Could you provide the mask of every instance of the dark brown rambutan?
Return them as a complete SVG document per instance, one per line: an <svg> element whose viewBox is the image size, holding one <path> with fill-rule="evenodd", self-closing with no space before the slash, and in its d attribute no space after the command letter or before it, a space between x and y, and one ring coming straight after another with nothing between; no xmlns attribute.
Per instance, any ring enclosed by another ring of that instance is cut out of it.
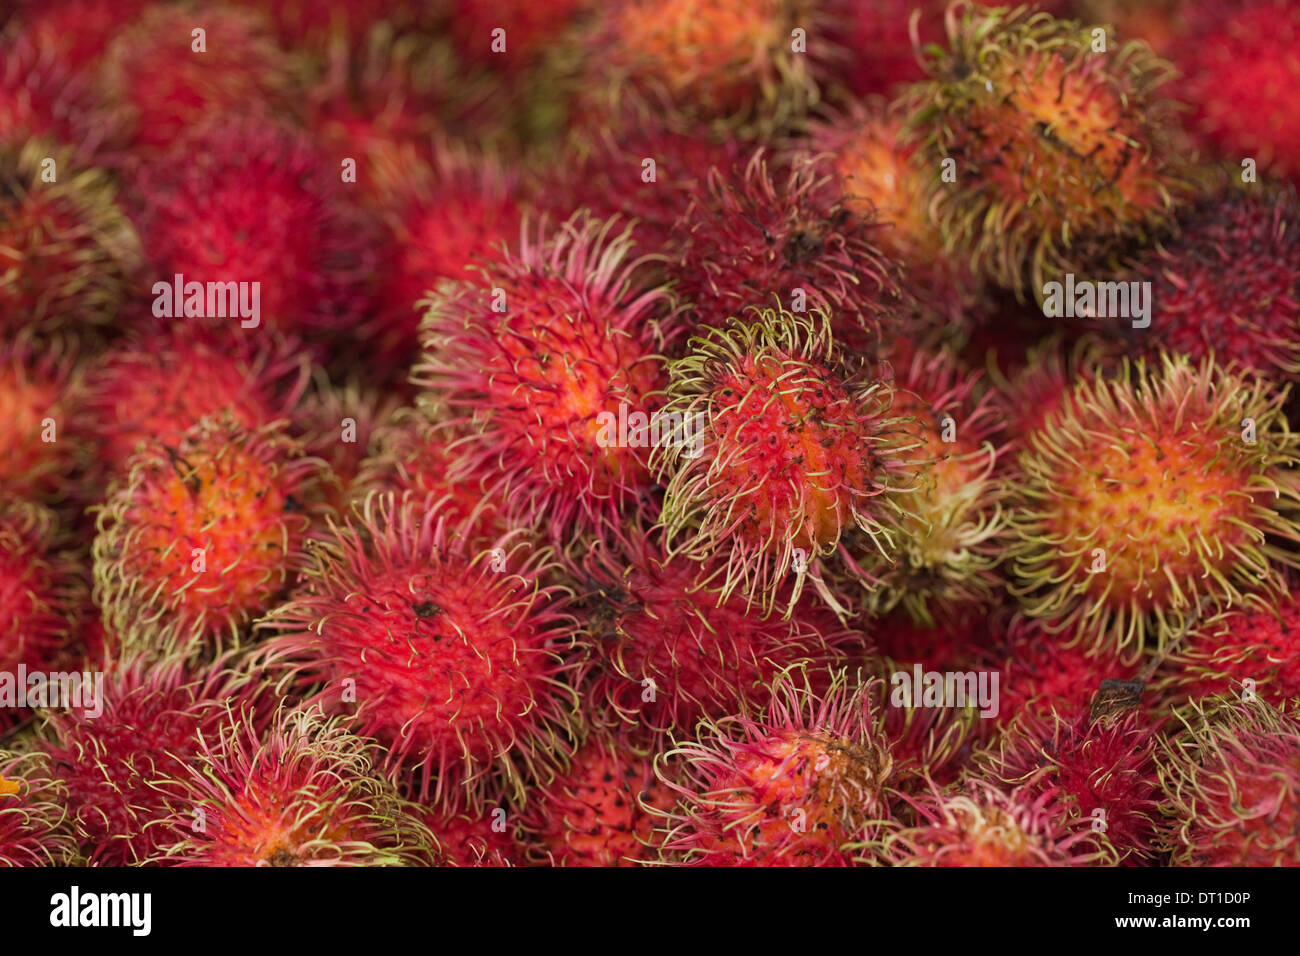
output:
<svg viewBox="0 0 1300 956"><path fill-rule="evenodd" d="M150 862L164 865L220 867L279 866L407 866L429 856L434 839L390 781L374 770L372 745L343 728L340 718L325 718L318 708L304 711L282 711L268 729L255 714L229 711L211 735L200 725L198 750L176 778L161 782L173 814L156 822L160 832L152 837L161 847Z"/></svg>
<svg viewBox="0 0 1300 956"><path fill-rule="evenodd" d="M49 774L48 761L42 753L17 754L0 749L0 867L64 866L78 863L77 847L65 825L68 813L66 788Z"/></svg>
<svg viewBox="0 0 1300 956"><path fill-rule="evenodd" d="M229 411L201 420L174 445L156 439L144 442L129 460L127 472L113 479L98 513L94 546L95 596L106 621L134 647L191 651L239 644L249 623L279 601L306 560L307 537L325 511L321 484L332 480L324 461L306 456L301 445L287 436L285 421L246 429Z"/></svg>
<svg viewBox="0 0 1300 956"><path fill-rule="evenodd" d="M722 567L711 587L724 598L735 592L767 613L779 603L794 605L808 578L816 592L833 607L843 607L822 578L819 560L838 551L842 535L855 528L887 550L889 538L883 527L882 496L891 489L910 486L908 454L915 445L891 411L893 388L845 367L824 314L799 316L787 311L754 310L747 322L736 321L724 329L710 329L692 341L692 352L672 364L664 420L676 423L681 435L654 448L654 462L666 488L662 519L668 551Z"/></svg>
<svg viewBox="0 0 1300 956"><path fill-rule="evenodd" d="M1151 283L1151 331L1134 334L1151 354L1160 349L1201 359L1213 352L1222 363L1235 365L1242 371L1300 381L1300 209L1294 187L1274 190L1258 186L1225 189L1183 213L1177 238L1144 252L1121 278Z"/></svg>
<svg viewBox="0 0 1300 956"><path fill-rule="evenodd" d="M242 119L220 119L189 132L174 143L170 154L146 165L136 176L137 217L155 280L170 287L179 274L185 283L240 282L259 294L258 326L241 327L250 318L193 316L188 290L179 302L154 285L155 315L169 325L182 324L189 334L214 330L224 344L235 338L262 335L261 326L299 333L314 346L327 338L365 347L375 331L367 322L377 247L373 230L345 193L337 165L332 169L304 136L271 123Z"/></svg>
<svg viewBox="0 0 1300 956"><path fill-rule="evenodd" d="M779 676L773 683L770 702L761 712L699 723L694 741L681 744L655 762L659 778L679 796L677 806L664 817L660 833L662 862L678 865L735 866L850 866L850 845L872 836L871 824L885 809L881 791L892 767L887 746L877 733L867 685L849 687L847 674L839 673L823 695L812 691L807 671L799 667Z"/></svg>
<svg viewBox="0 0 1300 956"><path fill-rule="evenodd" d="M1156 857L1155 828L1159 815L1155 727L1133 711L1118 719L1103 717L1093 720L1088 708L1047 714L1025 712L1005 730L993 747L975 757L968 771L973 777L1020 789L1030 798L1048 794L1057 821L1068 829L1084 831L1100 853L1112 847L1121 862L1131 865L1150 865Z"/></svg>
<svg viewBox="0 0 1300 956"><path fill-rule="evenodd" d="M767 306L775 296L783 307L795 312L823 311L832 318L837 336L855 347L875 342L883 324L899 322L904 310L897 265L880 250L880 234L887 228L866 222L828 194L825 158L797 158L783 175L773 175L761 150L740 167L709 170L706 188L697 195L672 231L673 258L667 273L700 324L717 327L752 306Z"/></svg>
<svg viewBox="0 0 1300 956"><path fill-rule="evenodd" d="M266 643L270 665L287 667L287 679L332 713L350 714L355 729L385 746L384 771L414 778L414 792L445 807L482 806L495 769L512 800L522 798L525 773L540 781L572 751L570 730L576 703L574 691L563 682L575 630L567 593L554 583L549 551L530 546L515 532L490 540L467 524L450 525L437 501L374 495L356 507L353 519L316 545L304 590L259 626L275 632Z"/></svg>
<svg viewBox="0 0 1300 956"><path fill-rule="evenodd" d="M948 253L969 257L973 271L1023 295L1044 296L1043 284L1066 273L1084 273L1109 261L1124 242L1151 237L1167 226L1182 188L1177 152L1168 146L1174 120L1160 89L1172 70L1139 42L1100 52L1092 27L1022 8L986 10L966 4L952 4L946 14L949 52L931 46L925 67L929 78L906 93L910 127L927 180L927 209L945 239Z"/></svg>
<svg viewBox="0 0 1300 956"><path fill-rule="evenodd" d="M598 734L588 738L575 754L570 767L544 786L532 789L520 827L531 844L531 857L554 866L626 866L656 860L657 854L651 837L657 820L651 811L667 812L676 803L676 795L655 776L653 755L637 755L625 740Z"/></svg>
<svg viewBox="0 0 1300 956"><path fill-rule="evenodd" d="M590 721L623 721L634 740L660 742L667 733L688 737L700 718L718 719L766 701L771 683L779 672L801 661L811 662L814 675L844 662L844 649L865 650L865 638L802 606L789 618L759 617L737 596L720 600L708 589L711 569L680 557L667 557L650 537L636 536L618 550L595 546L586 556L581 577L588 589L582 599L584 625L592 653L583 666Z"/></svg>
<svg viewBox="0 0 1300 956"><path fill-rule="evenodd" d="M1251 703L1216 698L1204 710L1192 709L1178 734L1171 734L1160 755L1159 772L1165 799L1161 809L1166 819L1160 841L1175 866L1296 866L1300 864L1300 726L1296 718L1259 701Z"/></svg>
<svg viewBox="0 0 1300 956"><path fill-rule="evenodd" d="M288 111L295 99L286 55L274 44L267 21L251 11L221 6L199 12L182 6L154 5L145 10L137 21L120 31L108 48L102 69L103 82L115 100L126 109L133 151L162 149L210 117L237 114L269 120Z"/></svg>
<svg viewBox="0 0 1300 956"><path fill-rule="evenodd" d="M70 150L36 139L0 146L0 332L9 338L26 329L42 334L63 329L78 335L111 324L126 301L141 261L138 237L118 205L115 187L105 171L78 166Z"/></svg>
<svg viewBox="0 0 1300 956"><path fill-rule="evenodd" d="M308 361L294 342L274 336L261 335L248 355L231 354L230 349L173 331L159 339L142 337L105 353L88 371L86 390L77 412L102 467L108 475L123 475L128 458L143 441L176 447L186 432L206 416L228 411L239 425L253 430L296 412L310 373Z"/></svg>
<svg viewBox="0 0 1300 956"><path fill-rule="evenodd" d="M412 373L412 382L427 389L428 400L445 405L448 420L464 434L453 446L456 462L448 479L481 481L489 497L515 522L543 526L556 544L618 525L623 510L639 506L653 484L648 466L650 426L666 377L659 351L676 322L666 290L647 286L640 261L627 261L634 242L630 228L617 234L618 222L576 217L548 234L523 236L518 252L504 252L469 279L443 285L430 296L422 328L423 357Z"/></svg>
<svg viewBox="0 0 1300 956"><path fill-rule="evenodd" d="M44 711L46 744L53 776L66 787L70 823L91 865L116 866L142 863L155 855L165 834L155 823L167 816L168 800L181 798L184 790L179 784L202 750L201 737L213 737L226 714L226 708L257 707L256 714L264 711L263 700L244 667L233 659L223 657L200 672L190 671L175 659L151 664L139 656L108 663L100 673L83 675L98 684L92 700L72 709L54 708Z"/></svg>
<svg viewBox="0 0 1300 956"><path fill-rule="evenodd" d="M1300 8L1286 0L1234 0L1224 3L1199 1L1181 5L1176 35L1169 45L1169 55L1182 72L1170 93L1192 106L1186 124L1202 144L1237 167L1246 158L1255 160L1258 169L1295 179L1300 170L1300 118L1294 108L1294 91L1300 83L1300 67L1293 53L1300 40Z"/></svg>

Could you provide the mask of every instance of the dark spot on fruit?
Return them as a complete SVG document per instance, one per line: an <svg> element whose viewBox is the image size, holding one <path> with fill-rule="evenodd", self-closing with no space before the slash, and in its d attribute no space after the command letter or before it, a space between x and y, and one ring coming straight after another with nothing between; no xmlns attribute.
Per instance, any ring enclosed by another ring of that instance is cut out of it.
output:
<svg viewBox="0 0 1300 956"><path fill-rule="evenodd" d="M287 512L294 512L302 510L302 506L292 494L291 494L285 498L284 509Z"/></svg>
<svg viewBox="0 0 1300 956"><path fill-rule="evenodd" d="M418 617L425 619L433 617L441 612L441 607L430 601L424 602L412 605L412 609Z"/></svg>

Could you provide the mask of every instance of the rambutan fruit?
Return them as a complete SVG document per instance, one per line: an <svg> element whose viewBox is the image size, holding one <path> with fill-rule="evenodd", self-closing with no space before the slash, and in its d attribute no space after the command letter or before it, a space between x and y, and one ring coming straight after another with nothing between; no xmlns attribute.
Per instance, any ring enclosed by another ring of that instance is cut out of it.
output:
<svg viewBox="0 0 1300 956"><path fill-rule="evenodd" d="M697 196L674 227L670 240L674 255L666 270L699 324L718 327L750 307L770 303L775 295L782 305L796 311L827 312L835 324L836 336L853 345L867 347L879 336L882 325L898 322L904 314L898 266L881 251L878 237L888 228L867 222L833 199L825 187L828 175L823 158L797 157L779 183L760 149L741 168L709 170L706 188Z"/></svg>
<svg viewBox="0 0 1300 956"><path fill-rule="evenodd" d="M1164 356L1159 367L1126 364L1117 376L1081 382L1020 455L1007 554L1018 582L1012 589L1046 629L1097 646L1108 644L1137 657L1149 636L1160 647L1195 614L1202 617L1224 607L1264 607L1282 588L1282 568L1297 562L1280 543L1300 536L1295 521L1297 490L1287 470L1296 464L1300 440L1290 432L1281 408L1285 398L1262 381L1243 379L1206 362Z"/></svg>
<svg viewBox="0 0 1300 956"><path fill-rule="evenodd" d="M77 410L100 464L109 475L122 476L129 457L143 442L177 447L187 431L205 417L227 411L243 428L255 429L296 412L310 374L309 362L294 342L263 334L247 355L175 331L159 339L142 338L119 345L102 356L88 371L85 395Z"/></svg>
<svg viewBox="0 0 1300 956"><path fill-rule="evenodd" d="M97 157L109 157L121 146L118 130L121 117L103 101L89 81L71 67L81 60L60 57L52 45L35 40L24 24L24 29L10 29L0 37L5 56L0 72L0 143L18 146L34 137L62 144L71 149L71 159L83 168L93 165Z"/></svg>
<svg viewBox="0 0 1300 956"><path fill-rule="evenodd" d="M1300 68L1292 52L1300 41L1300 9L1284 0L1241 0L1212 4L1204 1L1181 5L1176 33L1170 43L1169 56L1182 72L1171 93L1192 107L1186 124L1203 146L1237 166L1247 157L1256 160L1258 166L1294 180L1300 172L1300 120L1294 108L1293 91L1300 82Z"/></svg>
<svg viewBox="0 0 1300 956"><path fill-rule="evenodd" d="M269 729L262 730L250 716L228 712L210 740L199 727L199 749L169 794L173 815L158 821L160 850L151 862L167 865L233 867L258 866L376 866L411 865L428 856L434 838L400 798L393 783L375 770L371 745L346 729L341 718L326 718L318 708L304 711L281 710Z"/></svg>
<svg viewBox="0 0 1300 956"><path fill-rule="evenodd" d="M105 171L77 166L72 153L49 142L35 139L0 147L0 332L10 337L28 329L42 334L63 328L77 334L110 325L129 296L129 286L140 263L140 247L136 232L117 204L115 187Z"/></svg>
<svg viewBox="0 0 1300 956"><path fill-rule="evenodd" d="M1233 364L1243 371L1300 381L1300 238L1296 235L1300 211L1294 188L1230 187L1198 203L1181 218L1178 238L1144 251L1124 274L1123 279L1149 282L1153 307L1151 334L1141 338L1151 352L1162 349L1200 359L1212 353L1224 364Z"/></svg>
<svg viewBox="0 0 1300 956"><path fill-rule="evenodd" d="M736 596L719 601L708 589L709 567L678 557L668 557L652 538L637 535L619 549L594 546L585 557L581 577L588 591L581 597L590 656L584 661L584 678L578 683L587 689L587 713L627 725L626 730L640 746L645 740L662 741L667 733L688 737L700 718L720 718L767 702L771 681L786 668L803 661L817 674L844 662L845 649L865 650L865 639L833 620L828 621L800 606L790 618L758 617Z"/></svg>
<svg viewBox="0 0 1300 956"><path fill-rule="evenodd" d="M1245 700L1260 699L1275 707L1285 707L1300 696L1300 611L1295 583L1289 580L1290 593L1266 607L1224 612L1190 630L1164 661L1154 689L1160 700L1178 709L1190 701L1233 697Z"/></svg>
<svg viewBox="0 0 1300 956"><path fill-rule="evenodd" d="M119 32L107 49L101 72L105 86L126 109L133 151L158 150L168 146L184 133L213 116L238 114L268 120L289 110L295 98L287 56L275 44L267 21L252 11L224 6L197 11L190 7L157 5L147 8L135 22ZM205 31L200 38L192 34L197 28Z"/></svg>
<svg viewBox="0 0 1300 956"><path fill-rule="evenodd" d="M0 749L0 867L69 865L76 862L77 847L64 825L67 815L67 792L59 781L51 777L45 756L37 752L17 754Z"/></svg>
<svg viewBox="0 0 1300 956"><path fill-rule="evenodd" d="M304 135L269 122L229 116L190 130L176 140L169 153L145 165L135 177L139 227L145 239L145 252L158 280L170 284L180 274L186 284L216 282L258 283L258 326L240 327L254 317L195 317L190 293L167 296L154 312L170 326L179 319L190 334L218 329L223 343L242 335L263 335L262 326L300 334L313 344L330 337L364 347L375 331L365 320L371 303L376 251L375 230L347 195L339 177Z"/></svg>
<svg viewBox="0 0 1300 956"><path fill-rule="evenodd" d="M864 846L866 860L897 866L973 867L1114 865L1116 854L1112 847L1096 840L1090 830L1067 826L1055 812L1052 793L1035 794L1023 788L1008 790L973 782L963 791L948 795L935 790L911 800L919 821L914 825L894 829L878 841Z"/></svg>
<svg viewBox="0 0 1300 956"><path fill-rule="evenodd" d="M1083 337L1070 344L1061 334L1053 334L1030 345L1021 356L992 355L988 363L991 381L1001 399L999 404L1006 419L1005 429L1012 446L1018 449L1025 446L1032 435L1045 427L1048 420L1070 396L1077 380L1093 378L1108 367L1107 350L1097 338Z"/></svg>
<svg viewBox="0 0 1300 956"><path fill-rule="evenodd" d="M933 623L935 616L950 618L954 609L966 605L987 605L1003 583L997 568L1001 559L1004 521L1000 504L1006 490L994 474L1003 451L996 443L1002 418L990 395L977 393L980 374L964 371L949 352L916 352L896 372L891 413L907 420L900 428L919 447L911 454L922 463L916 466L914 487L887 494L889 522L893 547L887 554L876 546L874 537L861 548L864 563L854 568L866 589L863 605L875 614L902 607L919 623ZM852 541L845 547L851 554L859 550Z"/></svg>
<svg viewBox="0 0 1300 956"><path fill-rule="evenodd" d="M666 812L676 804L676 794L656 778L653 755L637 755L625 741L596 733L578 749L569 768L545 786L533 789L520 827L533 847L533 857L554 866L624 866L656 860L652 837L656 819L650 811Z"/></svg>
<svg viewBox="0 0 1300 956"><path fill-rule="evenodd" d="M813 5L788 3L783 0L710 0L706 3L646 0L633 0L604 8L585 34L586 83L593 90L588 111L602 115L652 115L678 118L684 122L710 121L729 128L766 133L789 122L818 98L809 57L819 54L815 39L799 51L796 30L802 28L805 38L816 36L820 20Z"/></svg>
<svg viewBox="0 0 1300 956"><path fill-rule="evenodd" d="M76 353L57 339L38 347L25 337L7 342L0 342L0 420L6 424L0 431L0 496L10 500L27 500L58 507L76 496L88 464L86 443L75 425L84 382Z"/></svg>
<svg viewBox="0 0 1300 956"><path fill-rule="evenodd" d="M1038 299L1047 278L1085 271L1109 260L1122 242L1145 240L1166 227L1182 189L1175 151L1167 147L1172 121L1170 105L1159 94L1172 69L1142 44L1132 41L1113 51L1093 51L1097 40L1093 28L1025 8L988 10L954 3L946 13L949 51L933 46L926 62L928 78L906 93L910 132L918 146L917 160L927 171L927 208L949 249L969 257L973 271L1023 295L1028 289Z"/></svg>
<svg viewBox="0 0 1300 956"><path fill-rule="evenodd" d="M973 606L954 607L952 615L943 620L919 623L900 607L872 621L867 627L873 645L881 655L909 665L918 662L944 670L964 670L982 658L994 641L998 629L992 622L1001 615L992 614L986 609Z"/></svg>
<svg viewBox="0 0 1300 956"><path fill-rule="evenodd" d="M516 76L545 57L548 49L562 42L565 32L570 29L575 19L595 5L589 0L507 0L489 5L470 0L453 0L448 4L450 15L446 29L455 43L456 52L463 61ZM504 31L500 44L496 43L498 29Z"/></svg>
<svg viewBox="0 0 1300 956"><path fill-rule="evenodd" d="M844 366L824 314L801 316L782 310L753 310L753 319L710 330L691 341L692 352L672 363L665 419L684 423L688 440L661 444L651 456L666 488L662 520L668 550L700 561L721 559L720 599L736 592L768 613L795 569L790 605L799 598L807 575L820 595L836 608L840 603L822 581L817 559L836 551L842 535L851 528L888 541L881 522L884 492L905 486L907 437L891 412L892 388Z"/></svg>
<svg viewBox="0 0 1300 956"><path fill-rule="evenodd" d="M830 29L828 39L837 49L828 66L827 81L844 88L856 99L876 94L892 94L899 85L919 81L923 76L909 29L911 17L916 10L919 35L926 43L937 43L943 36L942 11L944 0L877 0L871 3L861 3L854 0L823 0Z"/></svg>
<svg viewBox="0 0 1300 956"><path fill-rule="evenodd" d="M1156 729L1133 711L1117 719L1091 718L1088 708L1049 714L1024 713L1004 731L993 747L977 756L968 770L973 777L1017 789L1030 798L1048 794L1058 822L1068 828L1086 831L1100 853L1112 847L1121 862L1131 865L1150 865L1156 856L1154 827L1159 815L1159 788L1156 777Z"/></svg>
<svg viewBox="0 0 1300 956"><path fill-rule="evenodd" d="M892 769L887 746L877 735L867 685L851 688L848 675L839 671L824 695L813 692L805 669L795 668L774 680L770 702L761 713L700 722L694 741L682 743L656 761L656 773L678 796L678 805L665 816L661 862L683 865L785 866L849 866L848 845L870 836L870 824L883 811L882 788Z"/></svg>
<svg viewBox="0 0 1300 956"><path fill-rule="evenodd" d="M388 0L380 5L368 0L233 0L232 5L252 9L264 14L270 19L280 43L285 49L300 50L312 56L324 56L336 42L351 42L369 36L375 27L386 23L393 31L424 26L431 22L430 12L443 5L425 0Z"/></svg>
<svg viewBox="0 0 1300 956"><path fill-rule="evenodd" d="M0 672L13 672L20 663L33 670L43 670L62 655L85 608L87 595L72 554L61 550L57 517L48 509L22 501L11 501L0 505Z"/></svg>
<svg viewBox="0 0 1300 956"><path fill-rule="evenodd" d="M575 631L568 592L551 581L554 570L549 550L532 547L516 532L484 539L471 523L449 523L439 501L371 495L331 537L313 545L313 563L297 596L259 625L275 632L267 641L268 663L285 668L285 679L303 691L319 688L307 701L350 716L353 729L386 747L382 768L392 776L413 776L413 794L448 808L481 807L495 769L512 799L522 798L524 774L539 782L572 751L570 728L576 706L576 693L564 683Z"/></svg>
<svg viewBox="0 0 1300 956"><path fill-rule="evenodd" d="M959 778L972 754L991 738L991 721L982 719L974 700L962 707L923 707L918 700L914 706L898 706L893 699L893 675L898 672L898 665L886 658L873 661L874 669L884 679L873 684L873 703L878 714L876 732L878 738L886 742L893 766L885 789L890 818L911 812L906 797L934 787L951 785ZM910 680L911 671L902 670ZM933 666L943 668L942 664L936 662Z"/></svg>
<svg viewBox="0 0 1300 956"><path fill-rule="evenodd" d="M617 234L618 223L577 216L546 237L523 235L518 253L504 252L472 278L444 285L430 296L421 332L424 355L412 372L411 382L427 389L431 401L444 403L450 423L466 435L453 446L456 462L448 480L481 480L488 495L512 521L544 526L555 543L618 525L621 512L643 500L652 484L647 461L650 417L658 410L665 374L659 350L674 327L674 309L665 289L644 284L640 261L627 261L633 242L631 228Z"/></svg>
<svg viewBox="0 0 1300 956"><path fill-rule="evenodd" d="M148 639L151 647L193 652L211 647L238 646L248 622L276 604L306 560L306 538L323 513L322 484L331 480L324 462L305 455L301 445L287 436L284 422L246 429L227 411L201 421L174 445L158 440L141 445L129 462L129 472L112 480L99 510L93 549L95 577L94 595L108 624L128 638Z"/></svg>
<svg viewBox="0 0 1300 956"><path fill-rule="evenodd" d="M1300 721L1260 701L1248 704L1233 700L1213 701L1212 716L1197 707L1183 719L1184 727L1167 739L1159 764L1159 775L1165 798L1161 808L1166 820L1160 839L1174 866L1300 866L1300 789L1295 778L1300 769Z"/></svg>
<svg viewBox="0 0 1300 956"><path fill-rule="evenodd" d="M84 675L97 682L95 700L81 708L44 710L45 750L49 756L53 776L66 787L70 823L91 865L116 866L143 863L155 855L165 834L154 822L167 817L168 800L182 798L179 783L202 751L201 738L213 735L225 717L226 707L263 706L259 693L240 661L222 657L199 673L188 669L176 658L152 663L138 656L108 663L100 673Z"/></svg>
<svg viewBox="0 0 1300 956"><path fill-rule="evenodd" d="M433 865L456 867L504 867L525 865L524 848L517 836L517 829L505 807L485 808L478 810L450 811L416 805L414 812L422 819L434 836L437 846L437 854L430 861Z"/></svg>

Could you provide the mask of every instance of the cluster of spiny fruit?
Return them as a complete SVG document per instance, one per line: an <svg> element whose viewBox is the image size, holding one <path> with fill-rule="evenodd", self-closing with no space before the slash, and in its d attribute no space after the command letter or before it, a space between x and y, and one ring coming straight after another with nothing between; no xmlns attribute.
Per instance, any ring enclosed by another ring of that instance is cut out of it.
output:
<svg viewBox="0 0 1300 956"><path fill-rule="evenodd" d="M1052 0L1044 10L918 0L353 0L162 3L155 0L18 0L0 30L0 863L128 865L1177 865L1300 863L1300 623L1290 573L1300 561L1300 440L1289 429L1288 385L1300 375L1300 249L1296 207L1298 7L1283 0Z"/></svg>

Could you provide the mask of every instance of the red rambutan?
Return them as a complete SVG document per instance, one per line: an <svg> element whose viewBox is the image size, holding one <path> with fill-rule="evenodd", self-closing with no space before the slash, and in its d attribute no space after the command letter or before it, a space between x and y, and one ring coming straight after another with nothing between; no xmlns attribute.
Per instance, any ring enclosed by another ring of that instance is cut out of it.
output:
<svg viewBox="0 0 1300 956"><path fill-rule="evenodd" d="M27 499L56 506L80 492L79 479L88 465L86 441L75 424L84 381L75 354L56 340L38 348L24 338L9 342L0 342L0 423L0 498L11 500Z"/></svg>
<svg viewBox="0 0 1300 956"><path fill-rule="evenodd" d="M58 866L74 864L77 858L77 846L65 826L67 815L67 791L57 779L51 778L45 756L39 753L16 754L0 749L0 867Z"/></svg>

